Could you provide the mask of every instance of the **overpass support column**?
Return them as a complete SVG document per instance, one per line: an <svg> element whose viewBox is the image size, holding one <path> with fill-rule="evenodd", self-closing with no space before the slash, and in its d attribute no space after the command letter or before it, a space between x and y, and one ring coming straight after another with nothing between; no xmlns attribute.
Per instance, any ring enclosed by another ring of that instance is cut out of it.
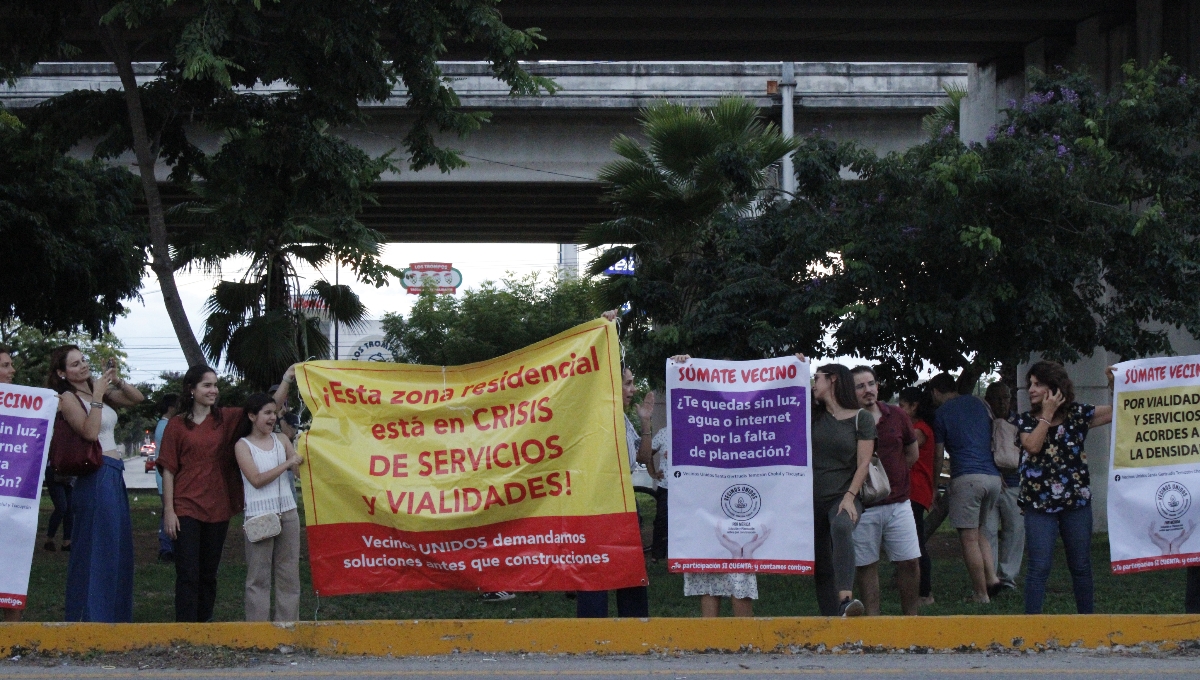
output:
<svg viewBox="0 0 1200 680"><path fill-rule="evenodd" d="M794 102L796 83L794 71L794 62L787 61L782 63L782 71L779 89L782 101L781 130L784 137L789 138L794 136ZM793 155L789 153L782 158L781 169L781 187L789 201L797 189Z"/></svg>
<svg viewBox="0 0 1200 680"><path fill-rule="evenodd" d="M988 64L968 64L968 93L961 103L959 128L961 140L965 143L984 142L992 126L996 123L998 110L996 70L995 62Z"/></svg>
<svg viewBox="0 0 1200 680"><path fill-rule="evenodd" d="M1139 66L1144 67L1161 58L1163 53L1163 32L1164 4L1163 0L1136 0L1136 19L1137 61ZM1176 56L1177 63L1180 56Z"/></svg>

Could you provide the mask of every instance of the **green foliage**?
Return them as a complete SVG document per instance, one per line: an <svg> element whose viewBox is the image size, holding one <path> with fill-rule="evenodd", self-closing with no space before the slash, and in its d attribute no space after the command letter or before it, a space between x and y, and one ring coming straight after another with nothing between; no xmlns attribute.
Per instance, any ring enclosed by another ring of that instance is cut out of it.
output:
<svg viewBox="0 0 1200 680"><path fill-rule="evenodd" d="M475 130L488 118L485 113L462 111L450 82L439 70L436 62L466 44L492 62L494 74L509 85L513 93L529 95L557 89L551 80L527 74L518 61L542 39L537 29L513 29L504 24L495 0L391 0L384 2L305 0L234 3L200 0L180 10L172 0L110 0L94 5L58 0L35 4L22 0L2 0L0 14L6 18L0 36L6 47L0 58L0 77L10 81L25 74L36 62L77 52L80 42L103 45L113 61L128 60L137 48L171 55L163 69L174 78L168 90L207 90L208 99L242 96L244 87L281 84L299 90L291 104L336 126L361 120L360 104L389 100L397 83L406 89L412 122L404 143L414 169L435 165L446 171L463 163L452 150L439 148L433 136L437 131L463 135ZM206 108L203 102L180 95L166 111L189 119ZM146 118L152 139L157 128L151 115ZM81 25L93 27L91 33L68 30ZM113 118L103 121L109 125L129 125ZM147 93L159 86L145 85L139 88Z"/></svg>
<svg viewBox="0 0 1200 680"><path fill-rule="evenodd" d="M800 351L816 355L859 355L878 365L885 391L914 382L927 362L941 370L958 371L963 392L999 365L1011 370L1033 352L1070 362L1103 347L1130 358L1170 350L1167 333L1173 326L1200 334L1200 307L1194 303L1200 275L1200 85L1165 60L1144 71L1128 66L1125 84L1106 97L1083 75L1059 71L1034 78L1028 98L1013 104L987 144L963 145L956 136L953 98L925 143L881 157L852 143L837 143L815 136L799 140L795 157L798 191L791 203L769 203L712 168L713 145L697 114L665 107L647 114L648 150L620 137L613 146L623 158L605 169L619 219L593 229L591 242L617 244L593 265L597 269L631 253L637 257L637 274L612 283L609 303L630 300L636 313L628 326L629 357L640 374L660 378L664 358L677 353L743 359ZM760 172L765 165L748 162L734 177ZM726 158L753 158L734 152L737 143L721 146Z"/></svg>
<svg viewBox="0 0 1200 680"><path fill-rule="evenodd" d="M1200 85L1164 61L1145 71L1128 67L1126 84L1106 97L1086 77L1061 71L1036 78L1025 101L1015 103L986 145L964 146L951 131L942 130L924 144L879 158L859 152L848 166L857 179L834 182L831 199L797 201L787 209L787 219L817 230L838 261L822 279L834 354L858 354L880 361L884 378L895 384L911 383L926 360L942 370L963 369L960 388L969 389L980 375L1000 364L1012 367L1035 351L1070 362L1102 346L1129 358L1170 350L1166 330L1174 326L1200 333L1200 308L1195 303L1200 257L1200 144ZM792 270L803 270L810 262L794 260Z"/></svg>
<svg viewBox="0 0 1200 680"><path fill-rule="evenodd" d="M708 110L659 102L642 112L645 146L624 135L613 141L613 149L622 158L603 167L599 177L608 184L607 197L619 217L589 229L584 235L588 246L610 246L590 267L594 274L628 255L636 258L637 276L612 278L606 286L607 299L612 307L629 300L634 313L626 317L627 359L637 374L661 383L665 358L678 353L754 359L778 351L782 346L778 329L792 322L780 306L792 273L779 270L781 252L807 247L803 234L793 240L791 231L778 221L751 218L756 212L769 211L777 193L769 184L768 169L798 145L760 118L757 106L743 98L725 98Z"/></svg>
<svg viewBox="0 0 1200 680"><path fill-rule="evenodd" d="M329 341L322 329L322 320L335 320L354 329L365 320L366 310L357 296L348 286L319 281L308 290L307 299L315 303L316 313L311 314L292 305L293 297L299 290L299 281L285 252L259 254L241 282L221 281L206 303L207 318L202 345L212 364L219 364L223 354L227 368L261 391L274 384L289 366L300 361L328 358L330 351Z"/></svg>
<svg viewBox="0 0 1200 680"><path fill-rule="evenodd" d="M386 338L401 362L428 365L461 365L485 360L517 350L600 316L604 308L600 302L599 284L587 278L568 278L543 281L534 273L523 278L505 278L498 284L486 282L478 289L464 291L461 297L435 294L431 287L423 291L407 320L398 314L386 314L382 323Z"/></svg>
<svg viewBox="0 0 1200 680"><path fill-rule="evenodd" d="M36 117L63 151L86 138L98 138L97 157L112 157L133 149L146 196L154 269L165 290L173 290L173 262L154 168L160 159L172 165L172 179L195 192L207 227L215 223L226 233L193 232L177 244L185 260L209 261L231 251L257 253L263 249L230 243L255 232L255 225L269 225L264 238L290 237L288 244L317 244L348 262L363 280L379 285L392 271L378 263L378 235L354 220L369 187L391 163L388 158L370 159L345 142L324 134L327 128L358 125L366 118L359 106L407 95L408 125L405 145L411 169L436 166L444 172L465 164L453 150L437 146L434 133L468 134L488 119L485 112L465 111L437 64L452 48L466 46L485 54L497 78L507 83L514 94L533 95L557 89L550 80L529 75L518 61L542 38L536 29L515 30L504 24L495 0L403 0L332 2L324 0L275 0L269 3L199 0L180 7L172 0L103 0L99 2L0 0L0 77L12 82L39 61L78 51L77 41L101 46L121 76L126 92L71 92L46 104ZM203 359L177 296L164 296L185 356L193 363ZM135 86L134 60L167 56L156 80ZM206 128L224 143L212 158L189 140L188 129ZM291 91L276 95L256 94L264 86Z"/></svg>
<svg viewBox="0 0 1200 680"><path fill-rule="evenodd" d="M961 101L967 97L967 87L956 84L943 85L943 90L947 97L947 101L936 107L933 112L925 116L922 120L922 128L932 137L947 131L957 131L960 123L961 109Z"/></svg>
<svg viewBox="0 0 1200 680"><path fill-rule="evenodd" d="M34 327L22 323L0 322L0 343L12 348L15 373L14 380L16 384L39 387L44 386L49 370L49 361L52 350L63 345L73 344L78 346L96 372L110 359L117 359L120 374L126 377L124 362L128 359L121 340L110 332L105 332L95 337L79 332L43 332Z"/></svg>
<svg viewBox="0 0 1200 680"><path fill-rule="evenodd" d="M0 322L17 322L49 332L82 330L91 335L99 335L126 309L122 302L136 296L145 262L146 231L134 214L132 178L127 172L65 157L43 137L25 128L12 115L0 110L0 206Z"/></svg>

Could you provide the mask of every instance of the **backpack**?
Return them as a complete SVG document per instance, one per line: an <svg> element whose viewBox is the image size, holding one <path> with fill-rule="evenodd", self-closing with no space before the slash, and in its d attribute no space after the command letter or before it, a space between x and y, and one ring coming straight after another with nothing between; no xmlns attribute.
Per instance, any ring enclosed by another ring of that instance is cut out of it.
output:
<svg viewBox="0 0 1200 680"><path fill-rule="evenodd" d="M1004 473L1014 472L1018 469L1020 462L1020 448L1017 443L1018 435L1018 428L1006 419L996 417L987 402L981 399L992 419L991 446L995 465Z"/></svg>

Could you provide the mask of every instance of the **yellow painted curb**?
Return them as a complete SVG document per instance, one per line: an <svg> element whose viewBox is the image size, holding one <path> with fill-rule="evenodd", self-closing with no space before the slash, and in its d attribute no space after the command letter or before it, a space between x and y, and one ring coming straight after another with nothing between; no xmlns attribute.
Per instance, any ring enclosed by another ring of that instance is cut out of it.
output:
<svg viewBox="0 0 1200 680"><path fill-rule="evenodd" d="M680 651L786 651L823 645L828 649L849 644L892 649L916 647L940 649L1001 647L1023 649L1049 645L1093 647L1150 643L1171 649L1181 642L1200 639L1200 615L1065 615L1061 616L1008 616L884 617L849 619L806 618L706 619L691 618L369 621L303 622L292 624L248 623L177 624L169 623L115 624L20 623L0 625L0 650L19 648L64 652L121 651L176 644L208 645L245 649L273 649L283 645L324 653L379 656L431 655L465 652L615 653L626 654Z"/></svg>

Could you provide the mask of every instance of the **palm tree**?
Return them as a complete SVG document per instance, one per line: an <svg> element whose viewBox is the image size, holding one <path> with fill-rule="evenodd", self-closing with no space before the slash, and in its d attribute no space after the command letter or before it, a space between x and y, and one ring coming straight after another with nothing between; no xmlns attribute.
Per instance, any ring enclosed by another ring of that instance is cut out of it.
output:
<svg viewBox="0 0 1200 680"><path fill-rule="evenodd" d="M631 361L652 377L662 373L662 359L673 354L699 351L706 346L699 334L719 335L748 320L745 314L728 325L699 323L695 316L719 285L727 263L737 259L729 245L738 243L740 226L782 196L772 183L770 169L787 154L797 149L799 143L784 137L775 125L762 120L757 105L743 98L727 97L710 108L695 108L667 102L656 103L641 113L645 145L623 134L614 139L611 147L621 157L605 166L598 175L607 185L606 197L618 217L585 230L581 240L590 247L607 247L589 266L593 276L627 256L636 260L636 275L611 277L606 290L609 304L631 303L634 311L630 324ZM741 333L743 346L721 352L728 357L752 353L749 333Z"/></svg>
<svg viewBox="0 0 1200 680"><path fill-rule="evenodd" d="M315 268L329 262L329 250L318 246L292 245L257 255L241 281L220 281L206 303L205 310L208 314L201 345L213 365L220 364L223 355L227 366L253 384L264 389L275 381L290 365L298 361L329 358L330 344L321 327L321 321L340 323L351 328L360 328L366 317L366 308L349 286L332 284L324 280L315 281L304 298L299 297L300 284L292 260L304 261ZM301 299L312 304L300 306L295 303Z"/></svg>
<svg viewBox="0 0 1200 680"><path fill-rule="evenodd" d="M262 101L258 119L232 133L220 150L194 169L200 180L189 187L198 200L177 207L171 214L184 223L177 230L174 260L182 265L219 270L222 260L237 256L250 257L250 266L239 281L220 281L206 304L208 315L201 346L214 366L224 359L226 366L261 388L271 385L292 362L329 356L329 342L321 332L322 320L361 327L367 311L350 287L319 280L306 292L318 313L312 316L292 304L303 292L294 266L301 261L316 269L335 260L350 267L361 282L381 287L400 272L378 260L382 236L356 219L364 203L374 202L367 190L385 169L395 169L387 155L373 159L351 144L330 134L321 122L274 115L271 103Z"/></svg>

